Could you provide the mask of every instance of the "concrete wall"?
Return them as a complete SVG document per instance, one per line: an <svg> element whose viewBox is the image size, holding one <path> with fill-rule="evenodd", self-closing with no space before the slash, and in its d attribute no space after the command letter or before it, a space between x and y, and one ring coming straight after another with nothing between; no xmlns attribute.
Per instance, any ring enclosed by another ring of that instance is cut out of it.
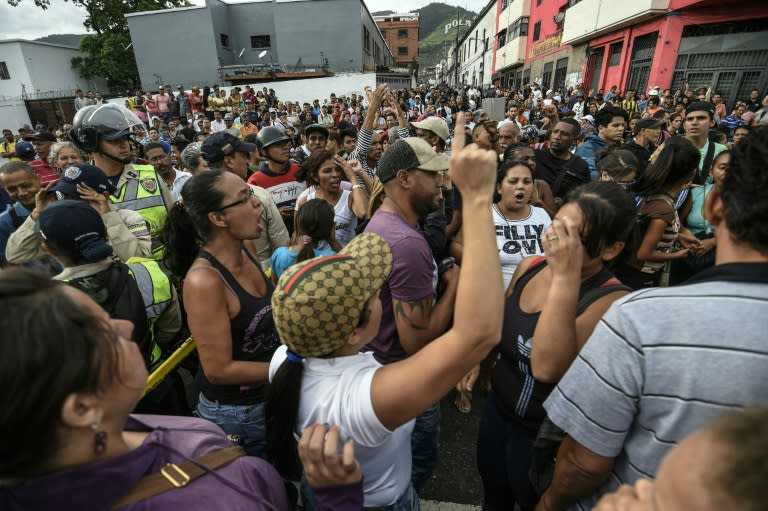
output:
<svg viewBox="0 0 768 511"><path fill-rule="evenodd" d="M75 89L107 91L106 83L103 79L86 80L80 77L78 72L71 68L71 59L81 55L78 49L57 45L17 40L0 42L0 61L5 62L10 76L9 80L0 80L0 126L16 131L22 125L31 123L22 94L22 84L26 94L33 99L39 97L53 98L74 96Z"/></svg>
<svg viewBox="0 0 768 511"><path fill-rule="evenodd" d="M260 0L239 4L226 4L219 0L207 0L205 7L186 8L131 15L127 18L137 60L142 87L149 90L156 89L159 74L164 83L211 85L221 82L218 66L257 64L268 65L272 63L290 69L301 59L303 67L320 68L324 58L328 60L329 70L336 72L359 72L365 69L374 70L377 65L386 65L391 59L385 43L371 16L360 0L328 0L278 1ZM255 35L270 35L271 48L262 60L257 57L264 48L251 48L251 38ZM362 24L369 30L371 41L371 52L364 51L362 41ZM221 45L221 33L229 36L229 49ZM374 46L378 44L378 55L374 55ZM244 56L238 57L242 48Z"/></svg>
<svg viewBox="0 0 768 511"><path fill-rule="evenodd" d="M154 74L159 75L164 83L211 85L219 81L217 48L214 42L219 36L215 34L209 11L203 7L129 16L127 18L137 62L142 87L148 90L156 90L158 78Z"/></svg>
<svg viewBox="0 0 768 511"><path fill-rule="evenodd" d="M28 70L22 50L20 42L13 41L0 43L0 61L5 62L10 76L9 80L0 80L0 100L5 98L20 97L22 91L21 84L25 84L29 90L32 86L31 77Z"/></svg>
<svg viewBox="0 0 768 511"><path fill-rule="evenodd" d="M328 98L331 93L350 96L352 93L363 94L365 87L376 88L376 73L344 73L331 77L302 80L255 83L249 84L256 90L260 90L264 87L275 89L279 100L297 102L311 102L316 99ZM126 98L114 98L109 101L123 105ZM229 94L231 87L221 87ZM245 85L240 85L241 89L245 89Z"/></svg>

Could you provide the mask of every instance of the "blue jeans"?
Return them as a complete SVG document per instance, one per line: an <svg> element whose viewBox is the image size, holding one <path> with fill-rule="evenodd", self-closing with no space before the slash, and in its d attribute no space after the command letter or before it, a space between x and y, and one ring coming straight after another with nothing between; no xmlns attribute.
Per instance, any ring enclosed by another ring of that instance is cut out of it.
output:
<svg viewBox="0 0 768 511"><path fill-rule="evenodd" d="M405 491L393 504L381 508L382 511L420 511L420 504L418 495L414 489L411 483ZM306 479L302 474L301 483L301 492L304 511L314 511L316 507L316 503L310 485Z"/></svg>
<svg viewBox="0 0 768 511"><path fill-rule="evenodd" d="M196 410L197 415L216 424L228 435L235 435L239 437L241 443L247 454L252 456L265 457L266 435L264 404L260 403L252 405L234 405L222 404L217 401L208 400L201 392Z"/></svg>
<svg viewBox="0 0 768 511"><path fill-rule="evenodd" d="M440 403L438 402L417 417L411 438L412 460L412 483L416 492L420 493L431 477L437 464L438 458L440 423Z"/></svg>
<svg viewBox="0 0 768 511"><path fill-rule="evenodd" d="M530 482L528 474L531 462L532 448L535 435L528 432L504 419L497 410L495 396L491 392L487 397L479 428L477 448L477 458L478 470L482 480L484 495L483 511L510 510L517 503L522 511L532 511L536 505L538 498Z"/></svg>

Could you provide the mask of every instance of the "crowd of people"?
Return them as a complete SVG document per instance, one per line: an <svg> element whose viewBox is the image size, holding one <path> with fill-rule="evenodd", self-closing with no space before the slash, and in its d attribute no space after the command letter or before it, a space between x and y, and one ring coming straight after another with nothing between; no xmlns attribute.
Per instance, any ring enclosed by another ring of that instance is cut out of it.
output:
<svg viewBox="0 0 768 511"><path fill-rule="evenodd" d="M71 124L3 132L0 231L0 297L4 352L0 375L8 390L0 407L0 508L5 509L198 509L361 510L414 511L439 462L440 400L453 391L459 412L471 412L473 395L486 394L476 443L484 510L756 510L765 506L768 349L763 338L768 311L768 97L726 98L711 89L587 92L583 86L547 90L534 83L521 88L423 87L395 91L383 85L307 103L280 99L274 89L199 87L138 91L122 105L78 90ZM145 389L148 374L172 360L190 336L197 348L152 389ZM505 117L494 120L481 106L486 97L504 101Z"/></svg>

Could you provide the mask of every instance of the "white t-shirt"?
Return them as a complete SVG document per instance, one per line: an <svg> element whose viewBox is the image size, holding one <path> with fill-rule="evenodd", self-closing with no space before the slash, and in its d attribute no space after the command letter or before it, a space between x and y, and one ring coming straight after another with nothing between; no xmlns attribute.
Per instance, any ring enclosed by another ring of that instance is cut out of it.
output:
<svg viewBox="0 0 768 511"><path fill-rule="evenodd" d="M342 195L334 206L334 221L336 229L336 239L342 247L344 246L355 237L358 220L349 206L349 199L351 191L342 187ZM316 189L314 185L306 196L307 201L314 199L316 194ZM317 247L321 249L330 249L329 243L322 241Z"/></svg>
<svg viewBox="0 0 768 511"><path fill-rule="evenodd" d="M545 209L530 205L530 213L526 218L514 220L505 218L494 203L492 210L498 249L501 261L504 289L507 289L518 264L528 256L544 254L541 238L552 221Z"/></svg>
<svg viewBox="0 0 768 511"><path fill-rule="evenodd" d="M340 425L342 438L349 437L354 441L355 454L364 475L364 507L385 507L394 503L409 487L411 475L411 437L414 421L410 421L393 431L387 430L381 423L375 413L371 399L371 386L373 375L381 366L370 353L326 359L315 358L303 359L304 367L300 402L295 434L299 435L303 429L317 423ZM280 346L274 354L269 369L270 381L286 358L287 346Z"/></svg>

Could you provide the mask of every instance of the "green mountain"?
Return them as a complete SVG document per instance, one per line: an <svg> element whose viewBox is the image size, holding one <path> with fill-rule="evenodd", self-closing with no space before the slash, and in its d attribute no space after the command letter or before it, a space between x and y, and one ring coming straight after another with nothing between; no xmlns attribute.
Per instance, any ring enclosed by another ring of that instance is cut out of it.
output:
<svg viewBox="0 0 768 511"><path fill-rule="evenodd" d="M79 48L81 40L88 34L54 34L46 36L36 39L38 41L53 44L76 47Z"/></svg>
<svg viewBox="0 0 768 511"><path fill-rule="evenodd" d="M442 59L446 57L449 48L456 38L457 34L457 26L452 26L446 31L446 26L457 20L461 22L474 19L478 14L460 7L453 6L442 3L432 3L422 8L410 11L419 14L420 27L419 46L419 65L421 69L435 65ZM378 11L372 15L384 15L393 14L393 11ZM458 27L460 37L467 28L464 24Z"/></svg>

